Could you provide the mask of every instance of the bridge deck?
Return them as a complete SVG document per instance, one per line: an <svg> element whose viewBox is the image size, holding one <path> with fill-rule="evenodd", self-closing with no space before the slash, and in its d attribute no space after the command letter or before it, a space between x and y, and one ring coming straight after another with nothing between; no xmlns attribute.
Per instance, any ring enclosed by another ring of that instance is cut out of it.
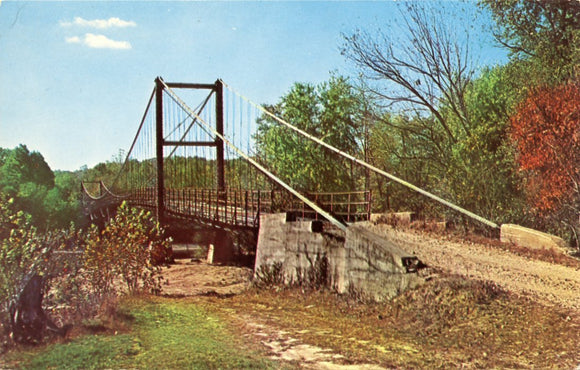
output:
<svg viewBox="0 0 580 370"><path fill-rule="evenodd" d="M257 228L259 224L259 216L263 213L289 212L301 218L318 219L319 215L304 203L297 200L289 194L281 191L237 190L232 189L224 191L213 189L189 189L167 189L165 194L165 205L167 212L178 216L193 217L209 223L227 224L231 226ZM360 191L356 192L322 193L312 193L307 195L323 208L345 222L351 222L370 219L371 194L367 191ZM132 205L150 208L155 208L157 201L156 188L142 188L133 192L127 199Z"/></svg>

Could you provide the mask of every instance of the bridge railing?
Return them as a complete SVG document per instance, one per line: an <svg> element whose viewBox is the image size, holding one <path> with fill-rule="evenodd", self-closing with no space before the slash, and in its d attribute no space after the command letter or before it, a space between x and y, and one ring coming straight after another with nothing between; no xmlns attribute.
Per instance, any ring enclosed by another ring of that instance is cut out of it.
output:
<svg viewBox="0 0 580 370"><path fill-rule="evenodd" d="M211 222L223 223L234 226L255 227L259 226L259 216L263 213L289 212L302 219L320 219L318 213L308 206L288 193L280 190L253 190L231 189L223 191L212 189L185 188L183 189L166 189L165 196L165 205L168 212L178 215L195 217ZM370 191L307 193L307 197L314 200L319 206L345 222L368 220L370 216L372 195ZM153 188L141 188L133 191L128 199L133 205L150 208L154 208L157 203L157 190Z"/></svg>
<svg viewBox="0 0 580 370"><path fill-rule="evenodd" d="M314 201L336 217L346 222L351 222L369 220L371 211L372 199L372 194L370 190L366 191L336 192L328 192L308 193L308 197ZM315 218L318 218L318 214L316 214Z"/></svg>

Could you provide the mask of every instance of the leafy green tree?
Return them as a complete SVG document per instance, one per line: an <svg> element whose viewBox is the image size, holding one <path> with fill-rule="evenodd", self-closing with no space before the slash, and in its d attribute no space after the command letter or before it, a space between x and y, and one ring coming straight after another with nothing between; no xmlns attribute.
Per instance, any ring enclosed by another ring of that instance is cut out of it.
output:
<svg viewBox="0 0 580 370"><path fill-rule="evenodd" d="M6 159L10 152L10 150L2 148L0 148L0 167L3 166L6 160Z"/></svg>
<svg viewBox="0 0 580 370"><path fill-rule="evenodd" d="M49 190L55 187L54 176L52 171L40 153L36 152L30 152L25 145L21 145L12 150L6 150L4 160L0 167L0 191L13 198L16 207L31 215L31 221L34 225L44 228L50 225L48 212L44 206L44 200Z"/></svg>
<svg viewBox="0 0 580 370"><path fill-rule="evenodd" d="M39 152L30 152L24 144L12 149L0 149L0 191L13 198L14 206L30 215L32 224L41 230L61 228L67 228L71 222L78 223L80 219L79 208L79 179L73 173L60 171L54 174Z"/></svg>
<svg viewBox="0 0 580 370"><path fill-rule="evenodd" d="M319 138L345 152L352 154L362 153L362 140L363 136L361 115L363 106L360 96L346 78L338 76L332 76L329 81L316 86L297 82L288 93L282 97L280 102L269 108L271 112L312 136ZM300 136L264 114L258 121L258 129L255 137L259 159L267 164L272 171L295 187L303 191L330 191L349 190L357 188L360 177L346 161L325 150L317 144Z"/></svg>
<svg viewBox="0 0 580 370"><path fill-rule="evenodd" d="M54 175L46 162L40 153L36 152L30 152L25 145L20 145L9 152L6 156L0 168L0 189L11 196L17 195L21 184L32 183L49 188L54 187Z"/></svg>
<svg viewBox="0 0 580 370"><path fill-rule="evenodd" d="M580 27L580 5L579 1L559 0L548 1L544 0L481 0L482 5L491 10L495 24L494 34L497 41L511 52L512 59L530 62L536 74L530 74L528 78L537 78L539 73L539 77L545 81L550 80L556 82L566 80L577 72L579 31Z"/></svg>
<svg viewBox="0 0 580 370"><path fill-rule="evenodd" d="M438 183L431 177L437 173L441 173L446 166L440 162L437 150L431 143L430 132L423 124L403 115L385 114L371 125L369 139L369 151L368 160L372 165L406 180L422 188L428 188L434 183ZM424 198L402 186L392 182L380 176L372 176L371 188L374 192L375 206L376 211L399 210L410 210L419 211L425 208Z"/></svg>
<svg viewBox="0 0 580 370"><path fill-rule="evenodd" d="M521 216L524 205L524 197L520 189L520 182L509 135L509 118L519 98L513 91L510 69L505 67L487 68L468 86L465 97L466 108L473 122L469 136L458 136L458 141L452 147L450 158L446 171L442 174L443 184L453 199L465 207L483 216L498 222L514 222ZM450 126L458 125L453 113L447 113L450 109L443 105L442 112L449 117Z"/></svg>

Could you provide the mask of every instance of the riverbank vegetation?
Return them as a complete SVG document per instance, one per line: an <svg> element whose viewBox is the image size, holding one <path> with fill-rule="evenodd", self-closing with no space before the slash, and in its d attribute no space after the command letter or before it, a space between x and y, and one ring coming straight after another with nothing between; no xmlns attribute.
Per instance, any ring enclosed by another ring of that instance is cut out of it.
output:
<svg viewBox="0 0 580 370"><path fill-rule="evenodd" d="M42 233L30 222L30 216L19 210L14 210L14 199L0 199L0 300L0 352L10 348L14 343L27 344L39 344L52 334L66 335L67 328L115 309L119 297L126 294L157 293L161 291L160 265L169 262L171 255L168 242L159 225L148 212L131 208L124 203L118 209L116 214L102 230L94 226L87 231L73 228ZM36 288L31 286L33 281L39 282Z"/></svg>

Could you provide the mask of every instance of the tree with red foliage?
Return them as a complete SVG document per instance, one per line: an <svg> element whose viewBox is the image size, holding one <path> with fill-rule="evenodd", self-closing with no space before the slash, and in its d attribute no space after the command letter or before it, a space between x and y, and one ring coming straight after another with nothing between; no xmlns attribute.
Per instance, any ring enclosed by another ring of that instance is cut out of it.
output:
<svg viewBox="0 0 580 370"><path fill-rule="evenodd" d="M553 212L568 214L566 223L573 227L576 235L578 228L578 217L580 210L580 83L569 83L555 88L545 87L533 89L528 96L520 105L511 119L511 134L517 146L519 167L526 173L528 190L535 209L542 214Z"/></svg>

